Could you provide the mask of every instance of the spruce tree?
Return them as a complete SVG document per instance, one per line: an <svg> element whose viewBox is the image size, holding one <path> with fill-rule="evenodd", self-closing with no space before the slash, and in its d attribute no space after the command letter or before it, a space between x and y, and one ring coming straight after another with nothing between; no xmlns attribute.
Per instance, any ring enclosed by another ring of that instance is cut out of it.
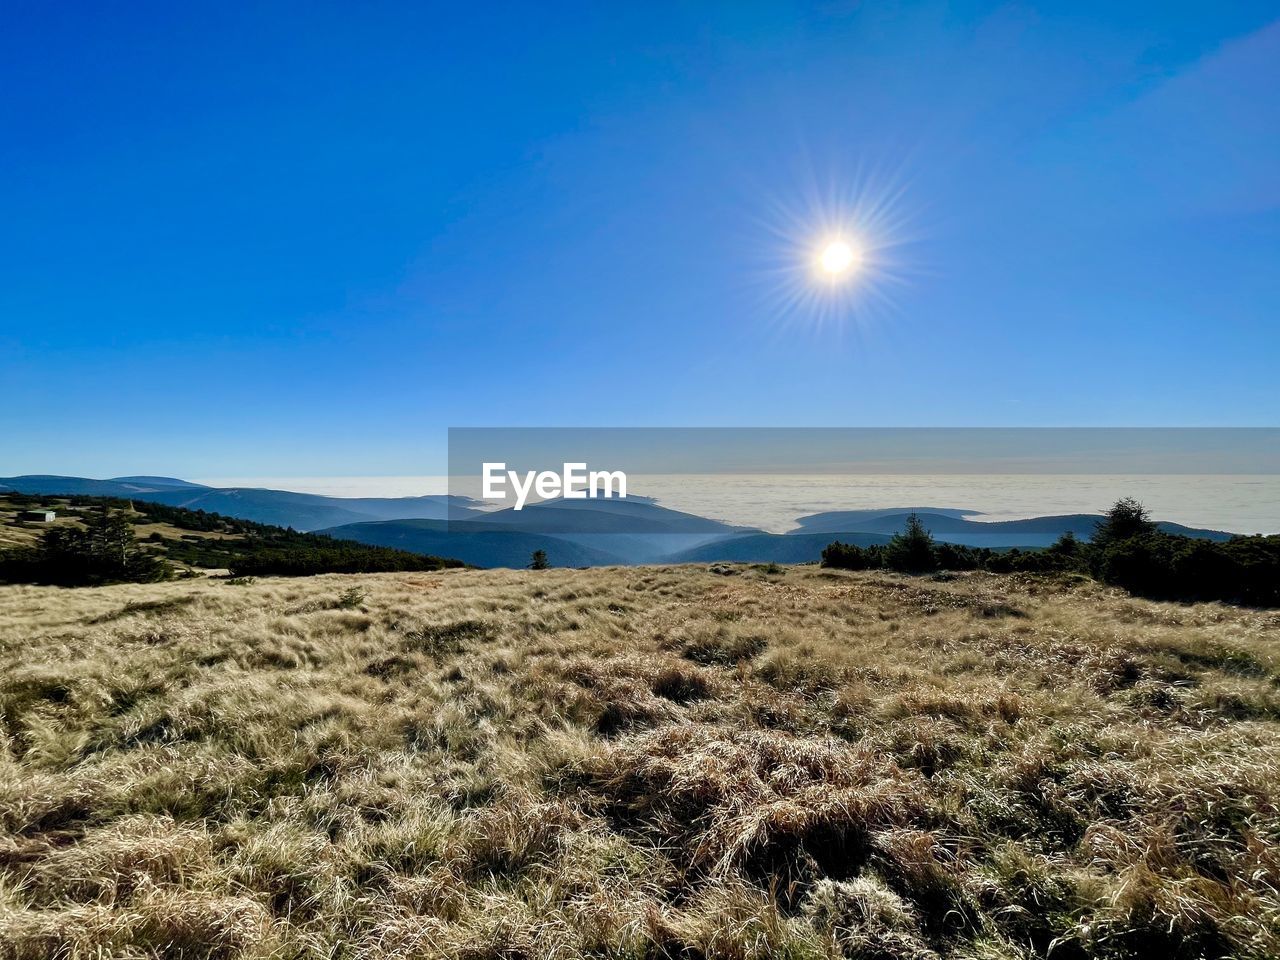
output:
<svg viewBox="0 0 1280 960"><path fill-rule="evenodd" d="M885 565L890 569L910 573L924 573L937 569L938 562L933 539L930 532L925 529L918 515L913 512L908 517L903 532L896 534L885 547L884 554Z"/></svg>

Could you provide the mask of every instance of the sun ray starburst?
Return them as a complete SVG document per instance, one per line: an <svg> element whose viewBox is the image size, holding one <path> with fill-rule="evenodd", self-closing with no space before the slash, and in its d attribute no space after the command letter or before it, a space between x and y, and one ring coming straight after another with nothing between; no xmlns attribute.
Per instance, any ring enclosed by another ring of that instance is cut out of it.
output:
<svg viewBox="0 0 1280 960"><path fill-rule="evenodd" d="M902 175L876 175L864 170L856 170L841 177L828 177L829 186L820 186L817 176L800 177L801 186L788 195L773 196L758 221L763 236L761 264L756 276L769 314L780 323L845 330L851 327L864 331L887 319L896 310L896 295L920 265L909 261L905 248L917 239L906 206L907 187Z"/></svg>

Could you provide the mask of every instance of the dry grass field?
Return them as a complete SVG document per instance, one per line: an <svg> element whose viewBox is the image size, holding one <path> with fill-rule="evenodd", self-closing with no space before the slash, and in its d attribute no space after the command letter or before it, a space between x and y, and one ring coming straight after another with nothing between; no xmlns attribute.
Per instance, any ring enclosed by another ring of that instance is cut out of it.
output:
<svg viewBox="0 0 1280 960"><path fill-rule="evenodd" d="M1273 612L1141 602L1089 582L972 575L937 580L793 569L675 567L532 572L460 571L228 583L218 579L86 589L0 587L0 957L600 958L1273 957L1280 955L1280 616Z"/></svg>

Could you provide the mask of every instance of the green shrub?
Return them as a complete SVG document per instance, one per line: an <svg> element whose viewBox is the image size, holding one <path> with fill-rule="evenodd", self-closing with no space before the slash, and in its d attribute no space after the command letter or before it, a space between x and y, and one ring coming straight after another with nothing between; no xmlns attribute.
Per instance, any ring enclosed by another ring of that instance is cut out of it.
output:
<svg viewBox="0 0 1280 960"><path fill-rule="evenodd" d="M1196 600L1219 600L1261 605L1280 605L1280 536L1237 537L1223 543L1161 533L1151 533L1126 540L1109 542L1095 556L1095 571L1101 580L1142 596L1158 599Z"/></svg>
<svg viewBox="0 0 1280 960"><path fill-rule="evenodd" d="M835 541L822 551L822 565L834 569L859 570L885 568L914 574L936 570L985 570L996 573L1054 574L1059 573L1091 574L1103 582L1148 598L1187 601L1219 601L1266 606L1280 605L1280 536L1240 536L1218 541L1159 532L1140 503L1128 498L1118 501L1099 522L1094 540L1086 543L1067 531L1049 548L995 550L936 542L913 513L905 530L885 545L858 546Z"/></svg>
<svg viewBox="0 0 1280 960"><path fill-rule="evenodd" d="M336 609L355 609L360 607L364 603L366 596L364 592L355 587L351 587L343 592L336 601L335 606Z"/></svg>
<svg viewBox="0 0 1280 960"><path fill-rule="evenodd" d="M877 568L881 565L879 553L855 545L836 541L827 546L822 552L821 559L822 566L835 569L858 570Z"/></svg>

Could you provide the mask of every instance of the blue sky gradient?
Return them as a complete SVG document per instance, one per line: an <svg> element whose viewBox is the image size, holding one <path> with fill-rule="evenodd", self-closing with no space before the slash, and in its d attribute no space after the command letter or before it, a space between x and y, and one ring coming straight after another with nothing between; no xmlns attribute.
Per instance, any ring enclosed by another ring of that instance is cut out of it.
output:
<svg viewBox="0 0 1280 960"><path fill-rule="evenodd" d="M1280 24L1273 4L359 4L65 4L9 4L0 42L0 473L230 475L423 474L442 473L448 425L1276 425L1280 415ZM884 267L853 297L797 296L796 258L835 217L884 247Z"/></svg>

